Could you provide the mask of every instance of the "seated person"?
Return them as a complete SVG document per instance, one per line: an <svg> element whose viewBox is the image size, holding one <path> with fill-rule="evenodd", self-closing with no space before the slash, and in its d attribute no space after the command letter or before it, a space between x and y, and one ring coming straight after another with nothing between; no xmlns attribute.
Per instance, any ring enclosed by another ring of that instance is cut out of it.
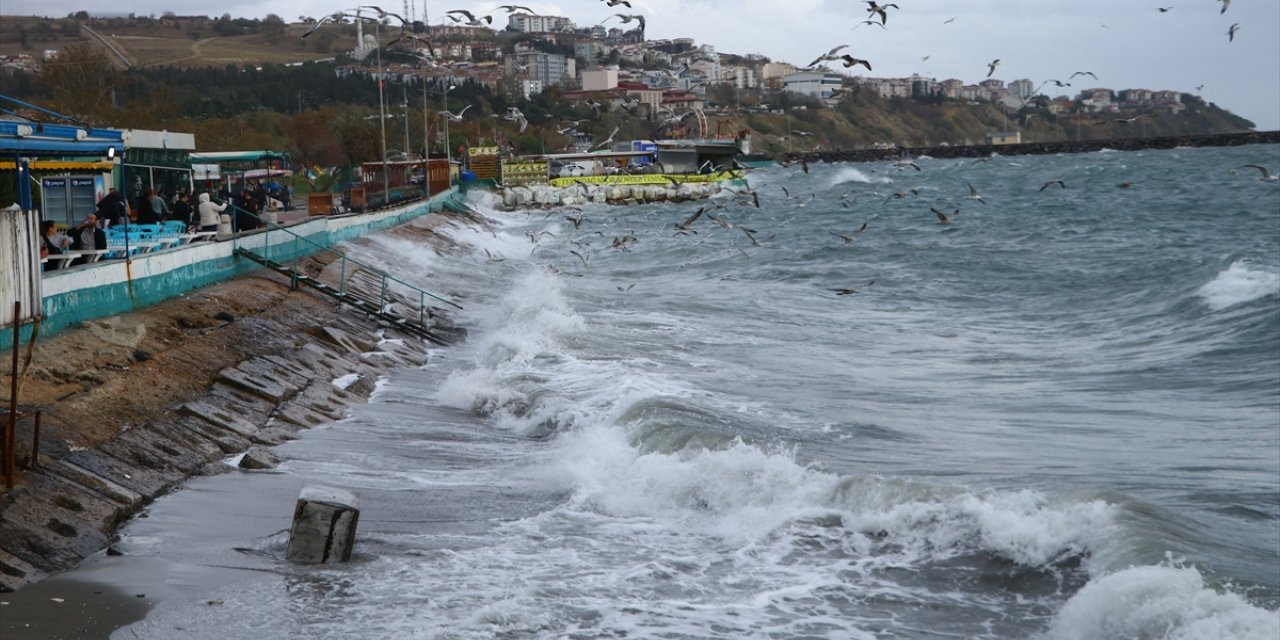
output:
<svg viewBox="0 0 1280 640"><path fill-rule="evenodd" d="M65 254L69 249L71 240L58 230L55 222L51 220L43 220L41 224L41 257L45 257ZM46 270L55 270L60 267L61 261L46 263Z"/></svg>
<svg viewBox="0 0 1280 640"><path fill-rule="evenodd" d="M95 214L91 213L83 221L71 229L72 249L83 250L106 249L107 245L106 232L97 226L97 219ZM75 259L71 264L73 266L87 263L89 259L86 255Z"/></svg>

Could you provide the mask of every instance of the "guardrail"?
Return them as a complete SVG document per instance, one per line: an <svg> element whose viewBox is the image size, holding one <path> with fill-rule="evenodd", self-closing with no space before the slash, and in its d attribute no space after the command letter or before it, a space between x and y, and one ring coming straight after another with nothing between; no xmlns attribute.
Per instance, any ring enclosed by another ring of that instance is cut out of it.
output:
<svg viewBox="0 0 1280 640"><path fill-rule="evenodd" d="M380 280L379 285L378 308L385 309L392 284L401 286L417 294L419 298L419 325L426 327L426 299L430 298L458 309L464 308L457 303L420 288L377 268L348 257L343 253L294 232L286 227L238 207L229 201L227 209L233 217L237 215L245 215L257 220L263 224L263 244L261 252L241 245L241 231L232 236L233 253L238 250L259 254L265 260L272 260L270 234L274 231L278 234L282 232L293 237L291 252L293 265L291 270L291 286L296 287L298 283L299 270L303 252L299 250L299 244L309 246L338 257L340 273L337 291L342 296L349 295L346 286L348 265L350 265L376 275ZM305 255L312 255L318 251L310 251Z"/></svg>

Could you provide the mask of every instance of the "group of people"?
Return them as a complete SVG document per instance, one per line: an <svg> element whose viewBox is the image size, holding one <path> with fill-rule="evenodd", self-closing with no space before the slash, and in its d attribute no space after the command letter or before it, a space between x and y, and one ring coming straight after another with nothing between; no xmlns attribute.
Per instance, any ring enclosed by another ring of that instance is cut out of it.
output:
<svg viewBox="0 0 1280 640"><path fill-rule="evenodd" d="M64 254L72 250L106 249L107 241L105 232L98 222L97 214L90 213L82 222L68 230L69 234L62 233L54 221L48 220L41 221L40 254L41 259ZM46 263L46 270L57 270L60 266L60 262ZM84 255L75 259L70 265L82 264L88 260Z"/></svg>
<svg viewBox="0 0 1280 640"><path fill-rule="evenodd" d="M141 224L152 224L170 220L183 221L189 228L202 232L218 232L221 215L233 202L238 207L237 218L242 217L241 211L249 210L256 213L256 203L246 190L234 197L224 191L222 201L215 201L208 192L198 193L196 206L192 207L189 194L180 192L171 204L153 190L148 190L135 217L130 215L132 208L125 197L114 188L110 188L107 194L100 199L95 211L65 233L60 230L56 222L51 220L42 220L39 251L41 259L64 254L74 250L101 250L107 248L106 227L122 227L134 222ZM245 221L236 226L240 229L257 228L257 220L244 215ZM62 261L45 262L45 270L56 270L62 265ZM87 259L82 255L66 266L86 263Z"/></svg>

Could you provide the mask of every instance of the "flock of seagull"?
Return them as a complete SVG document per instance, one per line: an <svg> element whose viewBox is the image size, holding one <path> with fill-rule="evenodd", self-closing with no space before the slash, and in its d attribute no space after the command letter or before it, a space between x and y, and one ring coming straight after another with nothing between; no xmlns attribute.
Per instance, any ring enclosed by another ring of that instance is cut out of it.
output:
<svg viewBox="0 0 1280 640"><path fill-rule="evenodd" d="M759 230L714 213L728 209L731 204L747 209L762 209L762 199L766 207L795 213L776 224L785 225L799 215L801 210L816 198L816 194L797 193L783 179L776 187L782 194L781 200L747 184L742 187L726 187L729 198L700 204L691 214L665 228L675 236L698 237L700 228L705 238L695 240L695 244L704 243L708 224L715 224L711 231L734 233L733 238L746 238L747 249L768 247L775 236L762 237ZM610 239L606 233L609 223L595 227L580 207L565 207L558 210L575 212L564 217L578 234L575 238L566 237L560 240L574 247L567 251L586 268L590 267L593 248L591 236L597 235L605 239L608 248L629 252L641 241L633 228ZM958 203L968 201L987 206L987 200L972 183L965 183L965 193L937 198L928 208L938 225L954 225L962 211ZM905 189L888 195L874 191L846 192L839 197L838 205L846 209L855 209L859 201L871 196L884 198L879 206L920 195L922 187ZM869 230L870 222L865 221L852 232L826 230L843 245L852 245ZM837 296L849 296L857 294L874 284L874 279L855 286L832 286L825 289ZM912 159L904 157L892 162L889 171L923 172L919 163ZM535 253L550 246L543 243L545 237L560 238L546 230L539 232L526 232ZM1249 164L1243 167L1258 169L1262 182L1280 182L1280 178L1263 165ZM1051 189L1068 190L1068 183L1061 178L1045 181L1037 191L1041 193ZM800 160L794 163L780 163L780 167L795 167L805 175L811 172L807 162ZM566 271L549 264L548 268L561 275L580 276L584 274ZM731 239L729 249L751 257ZM580 186L586 191L602 187L584 182ZM486 250L489 260L496 262L504 260L501 256L495 256ZM1123 181L1115 185L1120 188L1131 188L1132 182ZM991 158L978 158L972 164L993 162ZM619 291L627 291L633 286L618 286ZM548 218L556 214L556 209L545 214Z"/></svg>
<svg viewBox="0 0 1280 640"><path fill-rule="evenodd" d="M848 43L831 48L828 52L817 57L804 68L811 69L818 67L822 63L842 60L845 68L861 65L869 71L873 68L868 60L855 57L849 54L842 54L838 52L848 48ZM855 25L855 29L864 25L872 25L887 29L888 9L899 10L898 4L880 4L873 0L864 0L868 18ZM987 64L986 78L991 78L1001 61L998 57ZM1032 96L1037 95L1042 87L1052 81L1059 87L1070 87L1070 83L1051 79L1044 82L1032 92ZM1239 23L1233 23L1227 31L1228 41L1232 43L1240 28ZM1225 14L1232 0L1215 0L1221 3L1220 14ZM1084 74L1090 76L1096 80L1097 76L1091 72L1085 71L1072 74L1071 79ZM1174 6L1157 7L1158 14L1168 13ZM946 20L941 24L950 24L957 19L953 17ZM932 56L926 55L920 59L926 61ZM1024 106L1030 98L1023 101ZM1202 84L1197 91L1203 88Z"/></svg>

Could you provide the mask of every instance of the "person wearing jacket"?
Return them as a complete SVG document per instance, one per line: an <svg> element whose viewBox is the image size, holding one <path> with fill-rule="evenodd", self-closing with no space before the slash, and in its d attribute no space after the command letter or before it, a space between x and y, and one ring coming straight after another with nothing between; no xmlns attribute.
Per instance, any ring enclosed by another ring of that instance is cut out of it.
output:
<svg viewBox="0 0 1280 640"><path fill-rule="evenodd" d="M227 206L225 203L219 204L212 202L208 193L201 193L198 198L197 212L199 217L199 231L218 231L221 212L225 210Z"/></svg>

